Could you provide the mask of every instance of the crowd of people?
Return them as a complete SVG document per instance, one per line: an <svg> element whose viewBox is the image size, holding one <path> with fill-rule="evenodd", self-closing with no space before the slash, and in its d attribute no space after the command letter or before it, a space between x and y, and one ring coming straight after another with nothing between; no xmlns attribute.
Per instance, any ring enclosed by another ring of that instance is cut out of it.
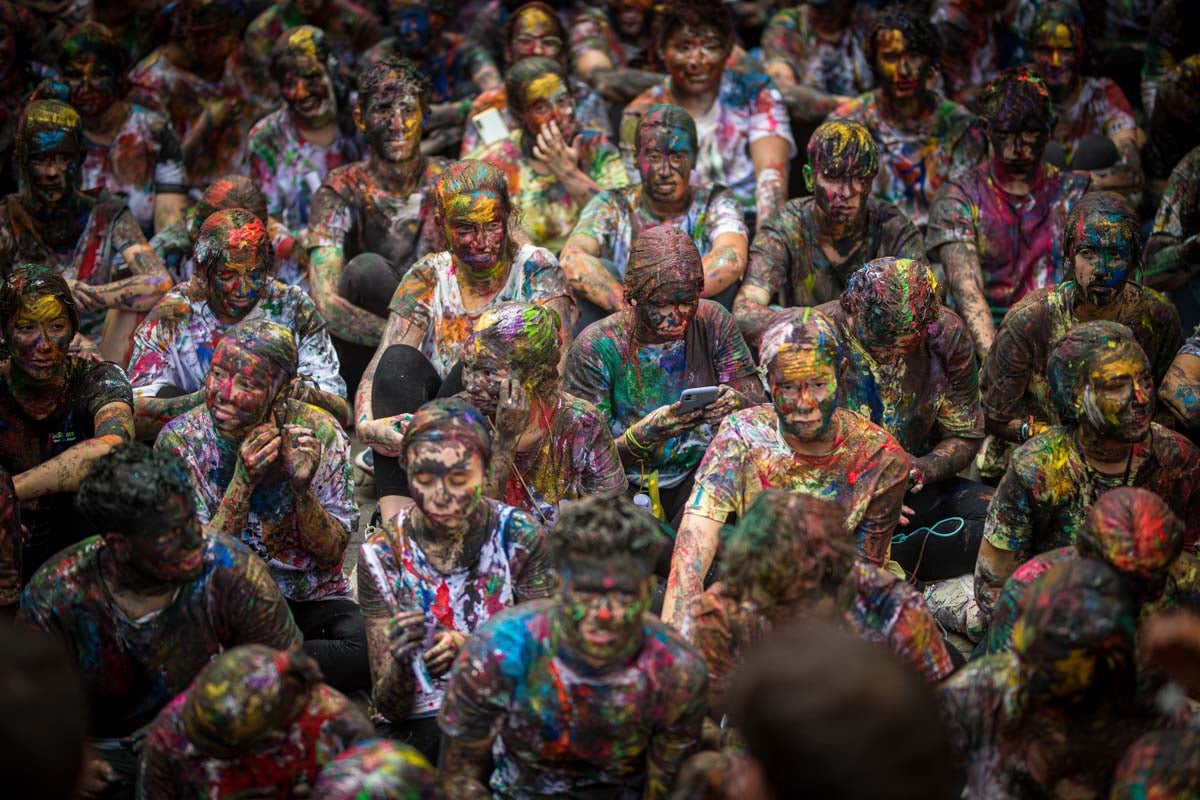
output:
<svg viewBox="0 0 1200 800"><path fill-rule="evenodd" d="M383 800L586 798L703 800L1200 799L1200 49L1192 0L141 0L132 3L0 0L0 785L14 797Z"/></svg>

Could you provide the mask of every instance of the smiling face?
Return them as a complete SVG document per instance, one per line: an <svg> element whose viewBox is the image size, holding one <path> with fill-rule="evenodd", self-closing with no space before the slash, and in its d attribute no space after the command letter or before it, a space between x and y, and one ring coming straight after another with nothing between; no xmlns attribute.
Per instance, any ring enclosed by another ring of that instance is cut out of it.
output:
<svg viewBox="0 0 1200 800"><path fill-rule="evenodd" d="M203 531L189 497L175 496L162 511L155 530L116 537L115 550L124 566L140 575L162 582L179 583L195 579L203 569Z"/></svg>
<svg viewBox="0 0 1200 800"><path fill-rule="evenodd" d="M1080 66L1080 43L1073 34L1072 28L1060 22L1052 21L1045 24L1036 32L1033 50L1033 60L1037 67L1038 72L1052 93L1057 97L1061 97L1073 90L1079 80Z"/></svg>
<svg viewBox="0 0 1200 800"><path fill-rule="evenodd" d="M481 191L469 196L451 197L444 212L443 228L449 247L455 258L473 272L481 273L490 272L500 263L505 251L507 240L507 217L504 204L499 197L489 191Z"/></svg>
<svg viewBox="0 0 1200 800"><path fill-rule="evenodd" d="M71 321L66 308L59 299L51 295L33 298L21 306L11 319L5 332L14 365L18 367L31 378L38 381L47 381L61 374L67 359L69 346L73 336Z"/></svg>
<svg viewBox="0 0 1200 800"><path fill-rule="evenodd" d="M649 608L650 590L642 569L624 559L596 559L576 558L563 569L561 595L563 606L563 643L572 655L594 668L601 668L620 663L632 656L641 647L644 636L642 616Z"/></svg>
<svg viewBox="0 0 1200 800"><path fill-rule="evenodd" d="M691 95L711 93L717 91L731 47L731 42L724 38L720 31L710 28L695 29L689 26L675 31L664 42L661 51L662 60L671 78L672 88L681 93Z"/></svg>
<svg viewBox="0 0 1200 800"><path fill-rule="evenodd" d="M518 115L526 132L535 137L544 126L553 121L557 125L564 140L569 143L576 135L575 101L571 92L558 75L551 73L546 73L535 78L523 87L523 110Z"/></svg>
<svg viewBox="0 0 1200 800"><path fill-rule="evenodd" d="M917 95L922 89L932 67L931 61L928 55L911 50L904 34L898 30L880 30L876 35L876 66L884 93L893 100L907 100Z"/></svg>
<svg viewBox="0 0 1200 800"><path fill-rule="evenodd" d="M239 440L266 418L277 390L275 374L267 360L244 350L239 344L227 337L219 343L205 381L205 403L210 413L215 429L226 437Z"/></svg>
<svg viewBox="0 0 1200 800"><path fill-rule="evenodd" d="M564 44L558 25L542 8L533 7L523 10L514 20L506 51L509 64L529 57L543 57L558 59L564 52Z"/></svg>
<svg viewBox="0 0 1200 800"><path fill-rule="evenodd" d="M1123 290L1128 281L1135 257L1136 241L1128 226L1101 213L1092 213L1079 220L1075 238L1072 266L1075 281L1089 304L1104 305L1113 301Z"/></svg>
<svg viewBox="0 0 1200 800"><path fill-rule="evenodd" d="M681 126L661 124L643 124L638 134L637 149L637 164L646 196L655 203L670 208L686 208L691 199L690 179L697 152L697 144L691 133Z"/></svg>
<svg viewBox="0 0 1200 800"><path fill-rule="evenodd" d="M81 52L74 56L63 66L63 77L69 90L70 104L85 118L94 118L100 116L117 100L118 76L112 64L100 58L94 52Z"/></svg>
<svg viewBox="0 0 1200 800"><path fill-rule="evenodd" d="M324 66L315 59L304 56L294 58L286 70L280 85L280 91L292 114L308 127L317 128L331 124L336 120L337 106L332 81Z"/></svg>
<svg viewBox="0 0 1200 800"><path fill-rule="evenodd" d="M452 531L460 529L481 502L485 472L485 464L479 452L454 439L431 440L425 439L414 443L407 449L407 471L411 496L417 507L435 530Z"/></svg>
<svg viewBox="0 0 1200 800"><path fill-rule="evenodd" d="M361 128L365 133L373 153L382 160L394 163L403 162L418 156L424 116L419 97L396 80L384 79L381 84L366 100L365 106L355 114Z"/></svg>
<svg viewBox="0 0 1200 800"><path fill-rule="evenodd" d="M819 441L828 435L837 403L837 377L835 365L827 353L818 348L792 344L783 344L768 368L767 377L772 398L783 432L802 441Z"/></svg>
<svg viewBox="0 0 1200 800"><path fill-rule="evenodd" d="M1129 343L1121 343L1107 349L1095 359L1092 371L1084 385L1083 408L1086 422L1103 436L1123 442L1131 443L1143 441L1148 433L1155 409L1154 380L1148 360L1139 346Z"/></svg>

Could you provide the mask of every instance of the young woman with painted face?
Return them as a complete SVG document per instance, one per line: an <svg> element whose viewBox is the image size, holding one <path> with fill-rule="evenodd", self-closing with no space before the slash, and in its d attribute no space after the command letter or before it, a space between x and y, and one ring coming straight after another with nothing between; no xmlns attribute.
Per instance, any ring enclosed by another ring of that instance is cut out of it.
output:
<svg viewBox="0 0 1200 800"><path fill-rule="evenodd" d="M622 285L633 241L647 228L663 224L675 226L691 237L702 258L705 279L701 297L715 300L739 281L746 264L748 234L741 206L725 187L713 185L692 186L691 179L698 152L698 140L694 120L679 106L663 105L652 107L638 122L636 157L640 184L600 193L587 204L562 251L561 261L578 299L586 302L583 315L587 324L620 309L624 304Z"/></svg>
<svg viewBox="0 0 1200 800"><path fill-rule="evenodd" d="M1155 411L1153 374L1148 359L1128 328L1112 321L1078 323L1057 345L1046 363L1050 397L1061 424L1031 438L1014 451L990 507L975 572L975 593L983 626L987 624L1000 589L1016 567L1038 553L1070 544L1085 518L1088 509L1104 491L1120 486L1136 486L1156 493L1186 524L1185 540L1190 547L1200 533L1200 450L1182 435L1151 421Z"/></svg>
<svg viewBox="0 0 1200 800"><path fill-rule="evenodd" d="M572 70L600 92L609 103L626 104L640 93L661 81L664 76L649 69L653 42L654 6L649 0L609 0L600 7L582 8L573 20L570 29L570 43Z"/></svg>
<svg viewBox="0 0 1200 800"><path fill-rule="evenodd" d="M707 676L703 660L672 630L648 614L654 562L666 541L650 518L626 498L587 498L566 506L554 538L562 591L556 597L522 605L501 614L471 637L451 678L439 720L447 742L438 770L450 798L488 797L486 785L507 796L636 797L663 800L674 783L682 761L699 740L705 708ZM489 776L493 744L498 742L504 753Z"/></svg>
<svg viewBox="0 0 1200 800"><path fill-rule="evenodd" d="M835 502L842 508L843 521L860 560L904 574L890 559L890 538L899 521L911 466L903 449L883 428L838 406L843 349L832 321L814 309L787 309L765 332L759 350L772 402L726 415L699 465L675 543L662 617L677 627L685 625L692 600L703 592L703 585L718 549L721 525L733 514L743 515L757 495L769 488L804 493Z"/></svg>
<svg viewBox="0 0 1200 800"><path fill-rule="evenodd" d="M452 663L469 636L503 607L551 595L554 583L546 533L531 515L483 496L493 442L482 413L458 397L431 401L411 416L402 453L413 500L383 526L369 531L358 562L359 598L366 621L375 707L388 720L393 738L404 738L435 761L439 734L435 717L442 703ZM421 658L433 683L422 689L414 676L413 658Z"/></svg>
<svg viewBox="0 0 1200 800"><path fill-rule="evenodd" d="M669 75L664 82L643 92L626 106L621 122L620 141L628 172L636 172L637 121L653 106L664 103L681 106L696 120L699 150L694 169L700 182L728 186L748 218L763 222L787 199L788 164L796 149L782 97L766 75L725 70L725 63L733 45L733 24L727 7L717 0L682 0L669 4L657 22L656 50Z"/></svg>

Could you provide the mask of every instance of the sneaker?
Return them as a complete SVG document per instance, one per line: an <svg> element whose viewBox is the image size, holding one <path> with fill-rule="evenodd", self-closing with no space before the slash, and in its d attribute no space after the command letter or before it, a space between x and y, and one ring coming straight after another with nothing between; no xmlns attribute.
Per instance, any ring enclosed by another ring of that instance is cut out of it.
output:
<svg viewBox="0 0 1200 800"><path fill-rule="evenodd" d="M354 465L368 475L374 476L375 472L374 461L374 451L369 448L365 448L356 455L353 460Z"/></svg>

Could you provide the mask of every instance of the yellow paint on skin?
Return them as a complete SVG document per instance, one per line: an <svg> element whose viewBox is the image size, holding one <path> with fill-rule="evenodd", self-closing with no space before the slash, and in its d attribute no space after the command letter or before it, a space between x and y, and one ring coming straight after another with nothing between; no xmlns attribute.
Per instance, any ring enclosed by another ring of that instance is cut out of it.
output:
<svg viewBox="0 0 1200 800"><path fill-rule="evenodd" d="M521 35L542 36L552 32L554 26L551 17L539 8L533 8L521 14L517 27L516 34Z"/></svg>
<svg viewBox="0 0 1200 800"><path fill-rule="evenodd" d="M890 56L897 60L907 49L907 43L902 31L893 29L878 31L877 36L877 55L882 56ZM891 61L880 58L879 66L881 76L887 81L891 81L898 71L897 65Z"/></svg>
<svg viewBox="0 0 1200 800"><path fill-rule="evenodd" d="M781 346L771 363L771 370L783 382L799 382L811 380L832 380L832 361L824 351L817 348L787 343Z"/></svg>
<svg viewBox="0 0 1200 800"><path fill-rule="evenodd" d="M1042 27L1040 41L1043 46L1059 50L1074 48L1075 44L1071 32L1071 28L1059 21Z"/></svg>
<svg viewBox="0 0 1200 800"><path fill-rule="evenodd" d="M567 89L556 74L549 73L538 77L529 83L526 92L527 106L542 100L552 100Z"/></svg>
<svg viewBox="0 0 1200 800"><path fill-rule="evenodd" d="M66 308L58 298L50 295L46 295L36 299L31 303L23 303L13 322L14 327L23 322L31 322L39 324L48 323L61 316L67 316Z"/></svg>
<svg viewBox="0 0 1200 800"><path fill-rule="evenodd" d="M501 209L498 199L489 194L474 195L468 194L460 194L446 198L445 215L447 221L467 222L478 225L484 225L495 221L501 218Z"/></svg>
<svg viewBox="0 0 1200 800"><path fill-rule="evenodd" d="M76 111L69 106L59 103L54 104L39 103L36 107L31 109L27 119L26 125L66 127L72 127L81 125L81 119Z"/></svg>

